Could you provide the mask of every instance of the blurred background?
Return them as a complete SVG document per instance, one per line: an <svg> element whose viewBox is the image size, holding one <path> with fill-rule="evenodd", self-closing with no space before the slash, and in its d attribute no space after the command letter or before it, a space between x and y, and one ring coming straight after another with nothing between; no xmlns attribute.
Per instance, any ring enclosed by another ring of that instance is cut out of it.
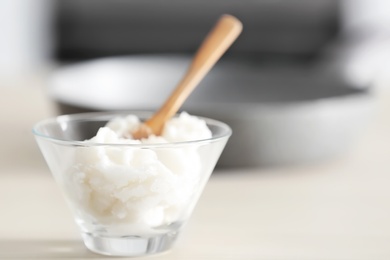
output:
<svg viewBox="0 0 390 260"><path fill-rule="evenodd" d="M3 0L0 4L0 23L3 39L0 43L0 86L29 85L32 79L39 78L46 94L55 105L51 110L55 115L86 111L142 109L154 110L163 102L184 73L192 56L212 26L222 14L228 13L238 17L245 26L241 36L188 100L183 108L191 113L223 120L233 127L234 134L221 160L228 166L276 165L318 161L343 153L356 138L369 119L370 110L374 101L377 82L389 82L386 70L390 62L390 3L385 0L222 0L205 1L147 0L55 0Z"/></svg>
<svg viewBox="0 0 390 260"><path fill-rule="evenodd" d="M32 0L4 0L0 5L1 16L0 25L3 33L1 47L1 75L27 71L49 62L77 61L105 56L154 53L193 53L211 26L221 14L230 13L241 19L245 26L244 32L229 54L234 55L256 57L260 61L266 62L278 60L300 62L317 62L329 55L333 58L344 58L361 46L375 47L369 50L362 47L358 51L365 51L364 55L383 53L389 35L389 3L385 0L294 0L290 1L280 0L275 1L267 0L223 1L219 0L207 1L187 1L115 0L111 1L95 0L70 0L66 1ZM371 59L369 65L375 65Z"/></svg>

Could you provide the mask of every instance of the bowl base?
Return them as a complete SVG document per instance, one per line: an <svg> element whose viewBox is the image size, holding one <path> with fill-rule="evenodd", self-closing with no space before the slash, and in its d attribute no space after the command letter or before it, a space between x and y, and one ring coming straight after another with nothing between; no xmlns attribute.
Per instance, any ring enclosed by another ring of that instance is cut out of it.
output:
<svg viewBox="0 0 390 260"><path fill-rule="evenodd" d="M150 237L133 236L119 237L103 237L94 235L90 233L83 233L82 236L86 247L93 252L104 255L115 256L136 256L149 255L161 253L170 250L178 235L178 232L172 232L170 233L163 234Z"/></svg>

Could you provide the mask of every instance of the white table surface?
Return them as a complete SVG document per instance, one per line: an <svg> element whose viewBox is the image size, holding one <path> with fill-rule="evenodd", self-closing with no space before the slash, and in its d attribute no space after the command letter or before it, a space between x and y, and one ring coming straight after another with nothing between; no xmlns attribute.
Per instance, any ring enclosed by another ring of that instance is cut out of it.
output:
<svg viewBox="0 0 390 260"><path fill-rule="evenodd" d="M173 250L167 253L150 258L153 259L244 259L311 260L390 259L390 93L383 92L379 97L372 123L362 132L361 139L341 158L315 165L289 168L217 170L211 177L190 221ZM0 259L78 259L107 258L90 252L84 247L77 228L57 186L51 176L31 134L31 128L34 122L54 114L53 108L43 90L35 85L41 85L39 81L27 87L0 87L0 227Z"/></svg>

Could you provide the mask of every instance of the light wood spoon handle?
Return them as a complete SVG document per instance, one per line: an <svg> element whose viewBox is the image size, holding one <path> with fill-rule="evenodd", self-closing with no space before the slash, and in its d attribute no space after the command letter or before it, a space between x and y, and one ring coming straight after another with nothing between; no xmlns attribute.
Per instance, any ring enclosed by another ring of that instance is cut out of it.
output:
<svg viewBox="0 0 390 260"><path fill-rule="evenodd" d="M216 63L237 38L242 30L242 23L236 18L230 15L223 15L207 36L197 51L189 68L186 74L166 101L158 111L149 119L144 123L149 129L149 134L161 135L165 122L175 115L189 95ZM139 138L140 136L135 133L133 133L134 138ZM144 136L145 132L141 137Z"/></svg>

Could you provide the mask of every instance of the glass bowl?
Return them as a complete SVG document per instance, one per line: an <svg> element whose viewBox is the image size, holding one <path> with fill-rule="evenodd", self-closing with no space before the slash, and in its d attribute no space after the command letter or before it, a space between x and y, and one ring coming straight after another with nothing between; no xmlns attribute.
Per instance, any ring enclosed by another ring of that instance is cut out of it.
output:
<svg viewBox="0 0 390 260"><path fill-rule="evenodd" d="M33 133L54 178L60 187L80 229L86 247L97 253L118 256L136 256L153 254L169 250L189 218L231 134L231 129L224 123L203 117L213 136L207 139L182 142L150 144L129 144L86 142L85 140L92 138L109 120L115 117L133 114L144 120L150 117L151 113L130 111L121 113L87 113L61 116L38 122L33 128Z"/></svg>

